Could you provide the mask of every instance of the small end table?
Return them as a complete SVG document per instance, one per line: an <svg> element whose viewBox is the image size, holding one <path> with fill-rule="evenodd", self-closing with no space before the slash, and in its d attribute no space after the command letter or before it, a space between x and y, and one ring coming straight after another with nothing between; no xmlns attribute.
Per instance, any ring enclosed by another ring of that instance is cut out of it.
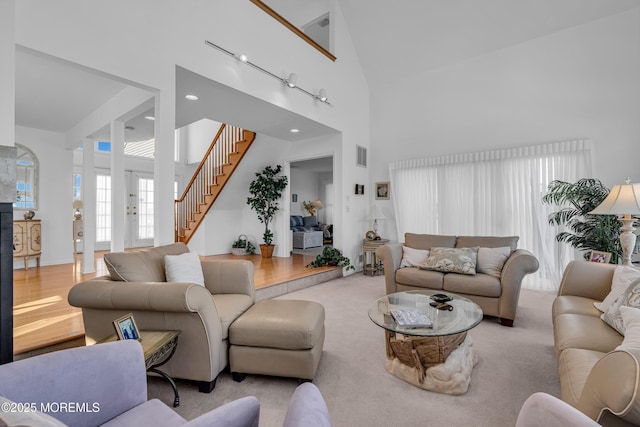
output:
<svg viewBox="0 0 640 427"><path fill-rule="evenodd" d="M176 407L180 404L179 394L174 380L166 373L158 369L161 366L168 362L174 354L177 347L178 335L182 332L173 330L169 331L157 330L141 330L140 335L145 361L145 367L147 371L155 373L166 379L172 387L174 392L174 401L173 406ZM99 344L118 340L115 334L100 341Z"/></svg>
<svg viewBox="0 0 640 427"><path fill-rule="evenodd" d="M390 239L369 240L363 239L363 272L365 275L369 274L372 276L374 276L384 272L384 267L382 261L377 257L375 253L378 247L390 242ZM371 259L369 262L369 257Z"/></svg>

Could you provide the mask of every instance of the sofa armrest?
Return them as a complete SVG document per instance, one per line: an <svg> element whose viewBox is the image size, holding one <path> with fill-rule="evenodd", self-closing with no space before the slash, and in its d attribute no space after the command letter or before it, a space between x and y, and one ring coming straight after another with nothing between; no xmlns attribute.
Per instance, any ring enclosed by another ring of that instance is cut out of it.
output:
<svg viewBox="0 0 640 427"><path fill-rule="evenodd" d="M376 256L382 260L384 266L384 270L387 294L389 294L397 292L397 284L395 280L396 272L399 268L401 263L403 254L402 243L394 243L390 244L386 244L381 246L376 249Z"/></svg>
<svg viewBox="0 0 640 427"><path fill-rule="evenodd" d="M254 396L248 396L230 402L199 416L183 425L186 427L207 427L214 426L237 427L258 427L259 423L259 414L260 408L259 401Z"/></svg>
<svg viewBox="0 0 640 427"><path fill-rule="evenodd" d="M558 292L558 296L565 295L579 296L602 301L610 291L616 265L612 264L607 264L575 260L569 263L565 269Z"/></svg>
<svg viewBox="0 0 640 427"><path fill-rule="evenodd" d="M79 283L72 287L68 295L69 304L76 307L112 310L136 310L166 312L198 312L211 310L218 314L210 292L202 286L191 283L171 282L132 282L112 281L105 277Z"/></svg>
<svg viewBox="0 0 640 427"><path fill-rule="evenodd" d="M604 417L615 415L634 425L640 424L640 394L639 390L640 372L640 350L615 350L604 355L594 366L588 376L576 407L592 419L599 421Z"/></svg>
<svg viewBox="0 0 640 427"><path fill-rule="evenodd" d="M251 296L255 303L254 267L252 262L248 260L204 260L201 262L204 276L205 285L212 294L245 294Z"/></svg>
<svg viewBox="0 0 640 427"><path fill-rule="evenodd" d="M530 251L522 249L516 249L510 256L504 264L501 274L501 283L502 291L501 291L499 312L501 318L514 320L516 314L522 281L527 274L531 274L538 270L539 266L538 260Z"/></svg>
<svg viewBox="0 0 640 427"><path fill-rule="evenodd" d="M321 393L317 387L312 383L303 383L297 387L289 403L285 419L283 423L283 427L331 427L332 424L328 409Z"/></svg>
<svg viewBox="0 0 640 427"><path fill-rule="evenodd" d="M40 355L0 366L0 393L15 402L30 403L36 404L38 410L65 402L71 402L88 405L85 410L67 411L53 409L48 414L68 425L99 425L147 401L147 378L142 347L136 340L125 340L93 346L74 348Z"/></svg>
<svg viewBox="0 0 640 427"><path fill-rule="evenodd" d="M561 400L546 393L538 392L531 395L524 403L519 413L516 423L516 427L537 427L541 426L548 427L598 427L600 425L573 407Z"/></svg>

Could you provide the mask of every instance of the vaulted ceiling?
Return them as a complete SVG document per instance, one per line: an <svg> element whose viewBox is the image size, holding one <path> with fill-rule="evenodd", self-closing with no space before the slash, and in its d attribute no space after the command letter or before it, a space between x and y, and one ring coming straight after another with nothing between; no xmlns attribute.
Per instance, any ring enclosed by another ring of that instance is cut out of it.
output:
<svg viewBox="0 0 640 427"><path fill-rule="evenodd" d="M415 78L418 85L421 75L431 70L498 50L634 8L640 7L640 0L403 0L395 2L384 0L336 0L342 10L371 91L391 85L398 79ZM61 132L67 131L103 103L125 87L123 83L51 58L45 58L20 49L16 55L16 125ZM272 136L290 140L294 138L288 131L295 122L305 123L306 118L285 111L274 111L278 127L270 128L265 122L263 132ZM306 122L317 133L332 131L314 122ZM197 79L190 73L178 73L179 77ZM265 109L269 106L255 104L255 108ZM178 124L186 119L178 117ZM136 135L137 141L145 137ZM182 113L178 104L178 116Z"/></svg>

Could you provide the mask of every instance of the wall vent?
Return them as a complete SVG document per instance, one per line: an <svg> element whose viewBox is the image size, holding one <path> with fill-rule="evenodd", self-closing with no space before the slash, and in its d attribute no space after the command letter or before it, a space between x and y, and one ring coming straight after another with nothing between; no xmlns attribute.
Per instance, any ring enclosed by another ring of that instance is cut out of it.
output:
<svg viewBox="0 0 640 427"><path fill-rule="evenodd" d="M364 147L357 145L356 144L357 154L357 160L356 165L359 166L363 167L367 167L367 149Z"/></svg>

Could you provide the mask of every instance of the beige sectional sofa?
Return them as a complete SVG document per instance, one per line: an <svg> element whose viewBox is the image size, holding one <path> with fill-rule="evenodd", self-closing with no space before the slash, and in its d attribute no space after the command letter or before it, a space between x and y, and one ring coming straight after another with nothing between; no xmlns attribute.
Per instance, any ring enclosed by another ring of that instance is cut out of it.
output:
<svg viewBox="0 0 640 427"><path fill-rule="evenodd" d="M616 265L579 261L572 261L565 270L552 310L554 331L555 349L558 359L562 399L602 425L640 425L640 344L634 349L616 349L623 341L623 336L601 319L601 312L594 307L594 302L602 302L611 291Z"/></svg>
<svg viewBox="0 0 640 427"><path fill-rule="evenodd" d="M70 305L82 308L87 345L93 344L113 334L112 320L131 312L139 329L144 330L181 330L175 354L162 369L172 377L196 381L203 392L211 392L218 374L228 365L229 325L255 303L254 268L252 262L245 260L201 260L204 286L188 282L166 282L164 256L185 254L189 251L186 245L177 243L139 251L106 254L104 259L111 274L77 284L70 291L68 298Z"/></svg>
<svg viewBox="0 0 640 427"><path fill-rule="evenodd" d="M512 326L515 319L522 280L526 274L535 272L538 268L538 261L529 251L517 248L518 237L450 236L406 233L404 243L387 244L377 248L376 255L383 261L387 294L391 293L410 290L429 289L443 290L465 296L478 304L486 315L499 317L503 325ZM403 246L421 250L429 250L434 247L455 248L498 248L509 247L511 251L499 273L494 275L481 273L471 275L427 270L419 268L400 268L403 257Z"/></svg>

